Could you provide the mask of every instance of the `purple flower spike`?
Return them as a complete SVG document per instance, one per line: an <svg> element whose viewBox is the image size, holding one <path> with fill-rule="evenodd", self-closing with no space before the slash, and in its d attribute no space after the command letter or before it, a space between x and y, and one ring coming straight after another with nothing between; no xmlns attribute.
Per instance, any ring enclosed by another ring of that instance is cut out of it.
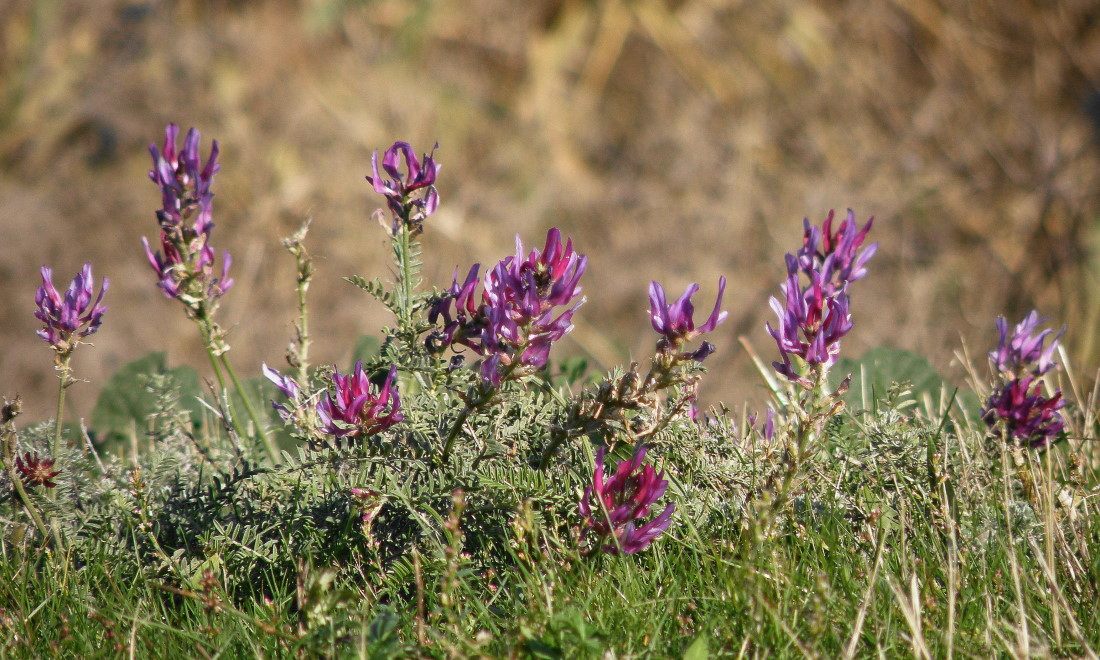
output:
<svg viewBox="0 0 1100 660"><path fill-rule="evenodd" d="M234 282L229 276L231 257L227 251L223 253L220 275L215 274L216 251L210 243L210 236L214 227L211 188L214 176L221 169L217 161L219 150L217 140L213 141L207 160L203 165L199 151L200 139L199 132L193 128L188 131L182 150L178 152L176 146L179 130L175 124L169 124L165 131L166 139L162 150L150 144L154 167L149 173L150 178L162 191L162 207L156 212L160 228L160 250L155 253L146 237L142 241L147 258L158 279L158 286L167 297L179 300L187 307L192 318L211 314L216 306L216 301L227 292Z"/></svg>
<svg viewBox="0 0 1100 660"><path fill-rule="evenodd" d="M438 193L434 186L440 167L434 160L434 147L432 154L425 155L422 163L416 156L411 146L405 142L396 142L383 154L382 169L390 178L386 179L380 174L377 151L372 156L372 176L365 177L373 186L375 192L386 197L388 206L394 216L391 230L395 233L402 224L408 225L417 233L421 230L423 220L437 209L439 202ZM402 174L400 160L404 161L406 173ZM418 191L423 191L416 196L412 194Z"/></svg>
<svg viewBox="0 0 1100 660"><path fill-rule="evenodd" d="M1045 448L1060 437L1064 424L1060 411L1065 405L1060 388L1049 398L1042 393L1042 376L1057 366L1054 356L1065 327L1044 346L1053 329L1038 330L1047 319L1040 318L1037 311L1033 311L1014 327L1010 338L1007 319L1000 317L996 320L999 336L998 347L988 355L1000 381L982 411L983 418L994 432L1004 431L1007 437L1037 449Z"/></svg>
<svg viewBox="0 0 1100 660"><path fill-rule="evenodd" d="M1030 377L1011 380L995 391L982 411L982 417L994 431L1000 431L1002 423L1008 438L1025 443L1035 449L1045 448L1058 438L1065 426L1059 410L1065 405L1060 389L1056 391L1053 397L1046 397L1041 391L1042 384Z"/></svg>
<svg viewBox="0 0 1100 660"><path fill-rule="evenodd" d="M42 284L37 290L35 300L38 309L34 315L45 325L36 333L50 344L60 357L69 356L80 340L98 331L107 307L101 304L103 296L109 286L108 278L103 278L98 296L93 300L94 283L91 264L87 263L75 277L63 298L52 282L52 270L44 265L41 270Z"/></svg>
<svg viewBox="0 0 1100 660"><path fill-rule="evenodd" d="M663 336L658 350L677 350L685 343L713 330L728 317L728 312L721 310L721 305L727 280L723 275L719 281L719 289L714 308L704 324L696 328L694 322L694 308L691 299L700 287L695 282L688 286L680 298L671 304L667 304L665 290L657 281L651 281L649 291L651 323L655 331ZM712 345L704 344L704 349L696 352L694 359L700 362L714 350Z"/></svg>
<svg viewBox="0 0 1100 660"><path fill-rule="evenodd" d="M605 479L604 466L605 448L601 447L597 452L592 485L587 488L578 507L585 533L592 532L602 539L614 541L603 546L603 550L610 554L633 554L643 549L668 528L675 507L670 502L656 518L637 528L635 522L649 515L652 507L667 489L668 481L664 479L664 472L657 473L651 465L643 464L646 447L640 446L632 458L619 462L615 474Z"/></svg>
<svg viewBox="0 0 1100 660"><path fill-rule="evenodd" d="M835 363L840 349L839 340L852 329L848 291L850 283L866 275L866 265L877 249L877 244L863 245L873 224L873 217L860 229L850 209L846 218L833 233L834 212L830 212L821 228L811 225L808 219L804 220L803 246L795 254L786 254L787 279L781 286L784 296L784 303L772 297L770 303L778 318L777 328L767 324L766 329L776 341L783 361L772 363L779 374L805 386L812 386L807 366L819 365L818 369L827 369ZM800 282L803 275L809 281L804 287Z"/></svg>
<svg viewBox="0 0 1100 660"><path fill-rule="evenodd" d="M364 437L378 433L405 419L400 412L401 404L399 394L394 384L397 369L392 365L384 382L380 388L373 388L360 360L355 366L353 373L341 375L338 370L333 373L333 391L328 393L317 403L316 412L321 421L321 431L336 437Z"/></svg>
<svg viewBox="0 0 1100 660"><path fill-rule="evenodd" d="M1054 357L1057 350L1059 340L1066 330L1065 325L1044 349L1044 341L1054 330L1046 329L1036 334L1039 325L1045 322L1047 318L1040 318L1037 311L1031 311L1013 330L1011 339L1008 335L1008 323L1004 317L998 317L996 323L999 334L998 348L988 354L998 372L1014 376L1030 373L1034 376L1041 376L1057 366Z"/></svg>
<svg viewBox="0 0 1100 660"><path fill-rule="evenodd" d="M480 265L473 266L463 283L459 283L457 270L452 285L433 306L429 314L430 323L442 319L443 327L428 340L433 351L456 345L467 346L483 357L480 374L486 383L497 387L507 373L513 378L542 369L547 363L551 346L573 329L572 317L583 302L579 281L586 268L587 258L574 252L571 240L562 245L560 230L554 228L549 231L543 250L533 249L527 255L518 236L516 254L505 258L484 275L480 300L475 297ZM559 312L557 307L572 306Z"/></svg>
<svg viewBox="0 0 1100 660"><path fill-rule="evenodd" d="M776 341L783 361L772 363L777 372L791 380L800 380L804 375L791 361L791 357L797 357L807 364L821 364L825 369L835 364L840 348L839 340L853 328L849 308L849 297L841 291L826 296L822 275L814 273L814 282L804 290L799 289L797 273L792 273L781 288L785 296L785 304L781 304L777 299L771 298L770 303L778 318L778 326L774 329L767 323L766 328Z"/></svg>
<svg viewBox="0 0 1100 660"><path fill-rule="evenodd" d="M866 264L877 250L877 242L861 249L875 218L870 218L863 228L859 228L853 211L849 209L846 219L840 224L836 232L831 232L835 215L834 211L830 211L821 228L811 225L808 218L804 219L804 230L803 247L794 255L788 255L788 272L799 270L808 276L815 272L823 273L825 286L831 293L833 289L845 288L847 284L862 278L866 275Z"/></svg>

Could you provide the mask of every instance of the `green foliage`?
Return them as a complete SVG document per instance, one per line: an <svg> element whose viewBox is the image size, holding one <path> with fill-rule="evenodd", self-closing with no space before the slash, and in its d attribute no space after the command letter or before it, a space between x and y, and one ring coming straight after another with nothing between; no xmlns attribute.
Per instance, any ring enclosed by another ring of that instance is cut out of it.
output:
<svg viewBox="0 0 1100 660"><path fill-rule="evenodd" d="M420 253L410 224L392 235L396 283L348 278L392 311L397 325L357 341L352 355L375 381L397 366L401 422L340 438L318 432L316 401L331 394L331 366L309 372L291 356L303 395L291 404L267 379L248 379L227 392L202 393L194 369L168 367L163 352L132 362L110 379L92 416L93 431L112 451L73 445L54 457L63 473L53 491L36 485L17 499L10 457L48 445L49 426L3 427L5 468L0 478L0 656L287 657L508 657L539 658L671 657L1018 656L1093 656L1100 641L1100 516L1096 516L1096 443L1067 444L1043 454L992 444L964 415L977 401L953 395L926 361L907 352L876 348L857 362L841 359L830 375L854 374L845 409L819 380L791 388L771 434L723 411L695 421L689 407L705 372L695 360L658 350L648 371L636 362L598 377L581 357L562 361L539 373L509 371L499 386L484 384L475 365L429 350L427 311L442 292L419 292ZM607 464L631 458L641 444L669 484L655 508L673 501L676 515L666 535L635 555L610 555L582 520L577 505L592 482L596 448L607 447ZM292 405L286 423L266 405L246 425L232 411L272 399ZM1081 406L1066 410L1077 429L1092 423ZM279 450L254 441L279 431ZM29 524L32 509L47 523Z"/></svg>
<svg viewBox="0 0 1100 660"><path fill-rule="evenodd" d="M103 388L91 416L92 425L101 443L110 444L129 440L133 435L141 436L146 432L149 421L158 413L163 412L162 398L167 396L179 402L185 409L190 411L190 418L196 424L201 422L201 408L196 400L202 392L198 374L192 367L184 366L168 369L166 352L154 352L127 364L118 370L107 382Z"/></svg>

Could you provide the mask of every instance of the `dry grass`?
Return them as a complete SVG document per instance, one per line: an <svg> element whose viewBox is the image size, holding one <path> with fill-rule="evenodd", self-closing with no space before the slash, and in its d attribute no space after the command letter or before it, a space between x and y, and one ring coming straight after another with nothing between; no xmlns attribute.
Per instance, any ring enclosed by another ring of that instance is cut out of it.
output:
<svg viewBox="0 0 1100 660"><path fill-rule="evenodd" d="M148 145L169 121L200 128L223 145L223 170L217 182L216 244L234 251L237 285L222 309L240 371L280 360L292 319L292 264L277 241L307 215L315 219L311 243L320 269L313 291L317 360L345 361L353 338L386 322L380 309L339 279L350 272L374 276L387 266L384 238L368 218L376 203L364 180L372 150L406 138L423 151L439 140L444 205L426 233L429 281L446 285L453 265L494 260L509 249L515 232L534 243L557 224L591 256L587 304L574 346L607 363L645 355L651 341L645 318L645 287L652 277L674 290L698 279L712 295L719 273L734 282L706 394L713 400L762 399L735 336L747 332L762 354L769 355L766 298L776 290L783 254L798 242L802 215L820 220L830 207L875 216L881 251L855 293L856 330L845 348L851 355L881 343L917 350L945 368L961 334L975 347L991 342L995 314L1018 316L1033 306L1070 323L1070 353L1086 366L1096 364L1100 297L1096 258L1100 181L1097 136L1084 107L1100 93L1100 7L1088 0L1053 3L944 0L749 3L732 0L405 1L285 0L262 3L8 0L0 11L0 210L6 243L0 264L3 391L23 393L32 416L48 417L55 385L48 351L33 334L32 297L41 263L69 278L87 259L112 280L107 320L95 344L76 357L77 374L96 382L72 389L70 416L86 415L108 372L148 351L171 345L172 360L202 365L196 332L155 289L138 240L154 233L155 187L145 179Z"/></svg>

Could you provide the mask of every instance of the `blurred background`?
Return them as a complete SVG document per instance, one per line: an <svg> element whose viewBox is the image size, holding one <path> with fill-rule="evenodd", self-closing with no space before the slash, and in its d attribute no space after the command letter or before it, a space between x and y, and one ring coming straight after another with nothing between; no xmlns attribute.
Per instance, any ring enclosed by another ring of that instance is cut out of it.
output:
<svg viewBox="0 0 1100 660"><path fill-rule="evenodd" d="M999 313L1015 322L1033 307L1070 328L1065 341L1081 372L1095 371L1098 361L1100 188L1100 5L1094 0L1016 2L1001 0L788 1L706 0L304 0L238 1L0 0L0 322L2 395L22 394L31 420L51 417L57 383L48 346L35 336L34 297L42 264L50 264L60 287L88 260L111 281L104 327L73 359L78 383L68 395L68 418L88 417L99 390L116 368L153 350L168 350L170 362L209 369L193 325L156 287L139 239L157 236L158 190L148 179L150 141L161 143L166 122L202 130L204 159L212 137L221 143L213 245L232 251L235 286L223 300L219 321L230 330L231 357L241 375L258 375L260 362L281 366L294 319L294 264L279 242L309 216L317 271L311 294L314 363L347 362L356 337L389 322L379 304L341 279L346 275L385 276L390 266L386 237L369 215L382 204L366 182L372 151L406 139L422 154L439 141L441 209L427 222L425 235L426 283L447 286L455 266L494 262L512 251L515 233L540 248L548 227L559 226L590 259L577 330L558 355L586 355L597 369L649 356L655 339L647 318L647 282L656 278L675 296L693 280L703 284L696 305L709 312L721 273L730 279L725 303L731 318L715 332L703 399L756 409L767 396L736 338L743 333L767 361L776 351L763 326L784 271L782 255L800 245L803 216L820 223L830 209L876 219L872 237L881 244L867 278L853 285L854 330L844 344L848 356L881 344L920 352L947 376L960 379L952 354L965 343L983 364Z"/></svg>

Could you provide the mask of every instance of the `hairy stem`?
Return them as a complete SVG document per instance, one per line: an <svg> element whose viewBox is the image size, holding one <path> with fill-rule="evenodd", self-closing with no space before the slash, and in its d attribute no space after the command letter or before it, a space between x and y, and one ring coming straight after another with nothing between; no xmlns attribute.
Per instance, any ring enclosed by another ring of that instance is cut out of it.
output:
<svg viewBox="0 0 1100 660"><path fill-rule="evenodd" d="M55 430L51 446L51 457L55 459L57 458L61 449L62 435L62 421L64 408L64 404L66 391L70 384L71 371L70 360L70 356L59 357L58 368L60 372L60 383L58 392L57 405L55 420Z"/></svg>
<svg viewBox="0 0 1100 660"><path fill-rule="evenodd" d="M406 332L411 324L413 287L411 281L414 276L410 251L411 247L410 233L411 229L407 223L401 223L398 233L394 238L394 248L398 266L397 285L399 316L399 326L402 332Z"/></svg>

